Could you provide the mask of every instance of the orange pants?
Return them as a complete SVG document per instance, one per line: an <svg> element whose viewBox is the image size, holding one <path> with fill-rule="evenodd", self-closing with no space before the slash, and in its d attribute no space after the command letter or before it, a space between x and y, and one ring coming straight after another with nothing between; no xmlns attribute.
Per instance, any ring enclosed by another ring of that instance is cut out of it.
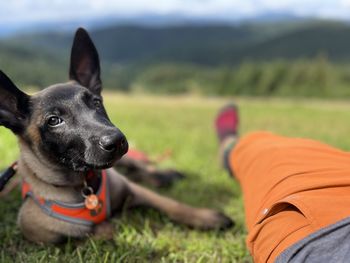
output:
<svg viewBox="0 0 350 263"><path fill-rule="evenodd" d="M273 262L279 254L292 245L310 234L345 218L350 216L350 154L313 140L281 137L267 132L257 132L243 137L228 155L229 165L241 185L243 193L247 228L248 234L246 242L255 262Z"/></svg>

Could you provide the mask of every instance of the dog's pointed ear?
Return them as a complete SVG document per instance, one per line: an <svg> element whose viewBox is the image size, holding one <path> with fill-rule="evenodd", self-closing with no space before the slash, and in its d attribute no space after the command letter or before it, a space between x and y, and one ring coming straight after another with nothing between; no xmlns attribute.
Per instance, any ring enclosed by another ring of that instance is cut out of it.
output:
<svg viewBox="0 0 350 263"><path fill-rule="evenodd" d="M71 52L70 70L69 75L71 80L74 80L94 93L100 95L102 87L100 76L100 63L98 53L94 44L93 43L86 30L80 27L76 32Z"/></svg>
<svg viewBox="0 0 350 263"><path fill-rule="evenodd" d="M17 88L13 82L0 70L0 125L7 127L11 130L16 134L20 134L24 130L29 114L29 102L30 96L29 96Z"/></svg>

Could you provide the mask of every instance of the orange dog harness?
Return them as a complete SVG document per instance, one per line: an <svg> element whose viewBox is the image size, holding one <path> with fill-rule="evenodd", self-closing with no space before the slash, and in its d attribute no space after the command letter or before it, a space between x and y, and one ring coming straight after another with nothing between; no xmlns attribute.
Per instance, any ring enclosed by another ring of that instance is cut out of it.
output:
<svg viewBox="0 0 350 263"><path fill-rule="evenodd" d="M33 199L37 205L41 208L44 213L48 215L57 219L65 221L70 223L91 226L102 222L107 219L110 215L109 187L107 174L104 169L101 174L101 180L99 188L96 193L96 195L92 195L93 199L97 198L98 202L93 209L87 205L87 202L75 203L68 203L57 201L50 200L46 200L41 197L35 196L31 189L31 186L27 182L23 181L22 186L22 198L25 199L29 197ZM89 197L87 195L86 199Z"/></svg>

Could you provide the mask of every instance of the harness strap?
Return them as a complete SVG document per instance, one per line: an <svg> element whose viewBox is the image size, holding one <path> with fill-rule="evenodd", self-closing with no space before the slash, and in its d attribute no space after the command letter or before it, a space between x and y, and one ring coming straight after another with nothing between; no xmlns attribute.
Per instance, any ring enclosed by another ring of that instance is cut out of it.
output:
<svg viewBox="0 0 350 263"><path fill-rule="evenodd" d="M22 196L24 200L29 197L33 199L36 204L41 208L44 213L48 215L57 219L65 221L70 223L88 226L98 224L106 220L110 215L110 209L109 188L107 172L104 169L101 174L101 182L98 190L96 194L98 198L99 204L98 208L95 210L90 210L85 206L84 202L78 203L67 203L58 201L48 200L34 195L29 184L25 181L23 181L22 186Z"/></svg>

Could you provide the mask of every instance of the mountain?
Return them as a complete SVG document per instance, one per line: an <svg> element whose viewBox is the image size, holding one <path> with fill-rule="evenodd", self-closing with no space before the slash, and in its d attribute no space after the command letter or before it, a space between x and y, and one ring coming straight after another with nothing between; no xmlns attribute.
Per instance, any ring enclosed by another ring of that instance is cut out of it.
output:
<svg viewBox="0 0 350 263"><path fill-rule="evenodd" d="M251 45L241 50L239 57L242 58L247 57L259 60L268 60L280 58L287 59L310 58L314 57L321 53L325 54L330 59L337 62L348 62L350 59L350 26L346 24L334 23L321 23L319 24L309 25L294 31L285 34L281 34L274 37Z"/></svg>
<svg viewBox="0 0 350 263"><path fill-rule="evenodd" d="M122 26L110 27L91 31L91 35L99 50L102 58L106 61L123 63L134 62L149 60L191 60L198 56L198 62L211 62L204 57L208 57L208 51L214 54L223 46L229 46L233 48L243 41L248 41L257 36L247 28L232 26L183 26L161 27ZM6 42L15 42L42 49L50 49L55 53L69 50L73 36L73 32L69 34L57 33L38 34L18 37Z"/></svg>
<svg viewBox="0 0 350 263"><path fill-rule="evenodd" d="M110 87L116 85L116 79L121 82L120 86L123 86L146 68L152 65L177 64L181 69L181 65L192 65L196 67L213 68L227 66L236 66L246 60L253 61L267 62L277 60L293 60L309 58L313 58L321 54L335 63L340 62L350 62L350 24L331 21L308 20L304 21L286 22L244 23L236 25L218 24L197 24L162 26L119 25L109 26L103 26L89 30L94 41L99 51L102 63L108 65L103 67L104 78ZM55 31L18 35L0 40L0 67L21 84L29 84L41 87L51 83L67 79L67 72L70 48L73 40L74 30L67 31Z"/></svg>
<svg viewBox="0 0 350 263"><path fill-rule="evenodd" d="M236 64L245 59L260 60L283 59L294 59L315 56L320 53L326 54L331 60L342 61L350 57L350 26L346 23L323 21L309 21L294 23L276 23L231 25L189 25L158 27L150 27L131 25L106 27L92 30L91 34L99 50L103 61L110 63L172 62L181 62L211 65L224 64ZM53 32L18 36L4 42L8 44L15 43L19 45L30 47L60 55L64 54L68 55L74 33Z"/></svg>
<svg viewBox="0 0 350 263"><path fill-rule="evenodd" d="M10 37L15 35L24 33L29 34L56 31L69 32L80 26L89 28L90 30L113 26L130 25L152 27L162 27L186 25L214 25L218 24L229 25L238 25L244 23L286 22L290 22L303 21L310 18L299 16L292 13L280 12L265 12L250 16L244 15L234 14L230 12L226 15L208 15L204 16L198 15L189 15L176 12L164 14L150 13L146 13L135 15L127 15L113 14L101 16L93 16L79 17L62 20L51 20L47 18L46 20L24 22L20 21L11 23L0 23L0 38Z"/></svg>

